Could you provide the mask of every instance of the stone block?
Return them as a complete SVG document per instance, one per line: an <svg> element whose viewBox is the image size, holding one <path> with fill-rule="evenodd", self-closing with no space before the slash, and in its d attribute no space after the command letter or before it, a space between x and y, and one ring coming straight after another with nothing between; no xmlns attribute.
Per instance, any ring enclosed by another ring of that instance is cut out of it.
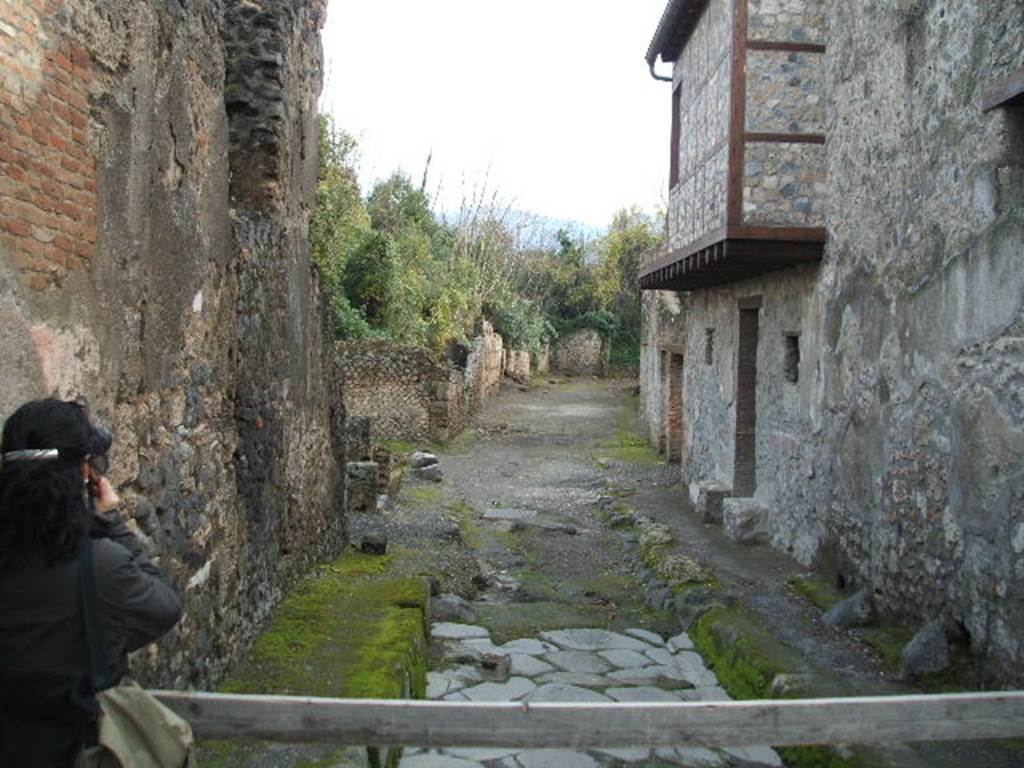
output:
<svg viewBox="0 0 1024 768"><path fill-rule="evenodd" d="M721 523L723 519L723 501L731 496L732 489L724 484L713 482L695 482L690 484L689 489L691 501L696 509L701 515L704 522L711 523Z"/></svg>
<svg viewBox="0 0 1024 768"><path fill-rule="evenodd" d="M371 439L372 421L370 417L349 415L346 420L346 454L349 461L364 461L371 459Z"/></svg>
<svg viewBox="0 0 1024 768"><path fill-rule="evenodd" d="M378 466L376 462L349 462L347 466L348 490L348 507L350 511L356 512L377 513L378 485Z"/></svg>
<svg viewBox="0 0 1024 768"><path fill-rule="evenodd" d="M738 542L748 544L766 543L768 538L767 533L768 508L752 498L726 498L722 505L722 518L724 531L729 538Z"/></svg>

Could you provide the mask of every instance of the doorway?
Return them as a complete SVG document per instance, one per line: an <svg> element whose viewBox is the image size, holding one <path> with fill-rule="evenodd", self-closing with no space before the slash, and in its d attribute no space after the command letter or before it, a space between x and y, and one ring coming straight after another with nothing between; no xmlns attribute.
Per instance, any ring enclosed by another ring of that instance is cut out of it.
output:
<svg viewBox="0 0 1024 768"><path fill-rule="evenodd" d="M676 464L681 463L683 451L683 414L684 400L683 395L684 355L672 352L669 356L668 393L666 415L666 432L667 456L669 463Z"/></svg>
<svg viewBox="0 0 1024 768"><path fill-rule="evenodd" d="M733 497L752 497L756 490L756 415L757 353L759 330L759 311L762 301L757 297L739 302L739 338L737 351L736 406L736 422L733 489Z"/></svg>

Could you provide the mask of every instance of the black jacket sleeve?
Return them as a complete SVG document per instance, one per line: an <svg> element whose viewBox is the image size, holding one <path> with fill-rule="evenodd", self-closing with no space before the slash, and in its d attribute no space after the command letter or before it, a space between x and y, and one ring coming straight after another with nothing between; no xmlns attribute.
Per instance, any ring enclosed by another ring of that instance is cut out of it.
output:
<svg viewBox="0 0 1024 768"><path fill-rule="evenodd" d="M181 617L181 603L177 593L160 570L149 558L138 540L119 519L113 518L103 538L93 540L96 569L98 605L103 625L108 656L110 662L157 639L171 629Z"/></svg>

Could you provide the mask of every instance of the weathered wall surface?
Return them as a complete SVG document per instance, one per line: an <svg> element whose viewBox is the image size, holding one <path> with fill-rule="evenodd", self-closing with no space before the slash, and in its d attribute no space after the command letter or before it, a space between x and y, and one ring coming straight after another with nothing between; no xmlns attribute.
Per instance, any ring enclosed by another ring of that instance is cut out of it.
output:
<svg viewBox="0 0 1024 768"><path fill-rule="evenodd" d="M447 360L424 349L377 341L344 343L337 346L336 354L346 413L352 416L369 418L373 442L393 439L446 441L461 432L469 418L490 398L496 394L505 368L506 352L501 335L494 333L491 324L483 321L478 334L468 346L456 345L451 348ZM509 353L520 367L525 355L527 379L529 375L529 354L515 351Z"/></svg>
<svg viewBox="0 0 1024 768"><path fill-rule="evenodd" d="M16 0L2 8L0 147L0 354L17 363L0 372L0 410L5 414L32 397L86 395L97 418L114 427L113 478L125 501L124 509L185 596L185 618L155 651L136 661L136 672L154 684L209 684L240 654L289 582L344 541L344 521L339 516L342 412L336 408L323 347L323 311L304 245L315 151L310 141L320 70L317 36L323 9L317 2L226 3L86 2L45 3ZM245 152L260 146L259 174L246 178L242 171L257 165Z"/></svg>
<svg viewBox="0 0 1024 768"><path fill-rule="evenodd" d="M673 89L678 89L680 112L678 116L681 140L679 148L679 180L670 190L669 203L670 229L670 249L680 248L726 224L726 197L728 170L729 99L733 4L732 0L711 0L674 70Z"/></svg>
<svg viewBox="0 0 1024 768"><path fill-rule="evenodd" d="M1020 109L982 112L978 103L987 84L1024 67L1024 7L1019 1L946 3L935 0L861 15L851 4L829 2L828 64L833 106L829 115L829 176L837 201L828 218L833 240L819 289L824 303L822 404L827 414L822 443L831 460L825 485L831 535L857 576L875 586L884 607L922 617L943 614L962 622L1004 680L1020 680L1024 653L1024 603L1014 597L1024 589L1024 413L1020 395L1024 372L1024 122Z"/></svg>
<svg viewBox="0 0 1024 768"><path fill-rule="evenodd" d="M590 328L583 328L557 340L552 355L552 367L560 373L576 376L600 376L606 372L608 347L598 332Z"/></svg>
<svg viewBox="0 0 1024 768"><path fill-rule="evenodd" d="M646 425L650 442L664 452L666 435L666 406L667 400L666 361L664 357L667 345L677 349L686 337L686 324L691 315L688 309L689 295L668 291L645 291L642 295L642 336L639 367L640 395L639 410L641 423Z"/></svg>
<svg viewBox="0 0 1024 768"><path fill-rule="evenodd" d="M830 239L822 266L796 269L689 294L684 321L666 335L686 347L685 424L687 438L682 477L694 483L731 485L735 445L736 345L739 300L761 296L757 358L757 499L769 509L768 533L773 544L808 564L823 556L836 559L848 581L872 587L880 608L916 621L943 618L962 623L996 680L1020 683L1024 648L1024 604L1013 598L1024 589L1024 408L1020 395L1024 371L1024 123L1019 107L983 112L979 104L986 85L1024 66L1023 8L1019 1L950 3L926 0L871 10L836 0L825 4L825 65L818 75L828 96L824 127L828 144L819 147L828 177L805 182L826 185L828 206L808 209L828 226ZM648 296L642 369L643 413L654 438L661 433L664 403L654 353L671 323ZM758 38L807 40L799 13L787 34L781 21ZM799 363L793 379L790 336L798 336ZM713 363L705 363L709 329L713 329Z"/></svg>
<svg viewBox="0 0 1024 768"><path fill-rule="evenodd" d="M442 405L447 414L447 390L450 372L447 362L421 348L403 346L387 342L350 342L337 345L337 352L342 378L342 389L347 415L370 418L370 432L373 440L401 439L412 440L445 438L439 431L437 419L432 418L434 404Z"/></svg>

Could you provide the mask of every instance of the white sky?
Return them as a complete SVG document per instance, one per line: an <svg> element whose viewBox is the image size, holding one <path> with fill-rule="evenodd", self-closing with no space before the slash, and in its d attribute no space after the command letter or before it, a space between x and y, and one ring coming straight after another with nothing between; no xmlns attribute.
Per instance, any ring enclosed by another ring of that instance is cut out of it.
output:
<svg viewBox="0 0 1024 768"><path fill-rule="evenodd" d="M670 85L652 80L643 57L667 0L330 0L323 40L327 73L321 106L360 141L363 190L400 167L419 183L428 153L433 152L428 191L441 191L440 208L457 209L463 184L479 183L489 171L490 186L518 208L558 219L575 220L603 230L619 208L636 204L651 211L662 202L667 184Z"/></svg>

